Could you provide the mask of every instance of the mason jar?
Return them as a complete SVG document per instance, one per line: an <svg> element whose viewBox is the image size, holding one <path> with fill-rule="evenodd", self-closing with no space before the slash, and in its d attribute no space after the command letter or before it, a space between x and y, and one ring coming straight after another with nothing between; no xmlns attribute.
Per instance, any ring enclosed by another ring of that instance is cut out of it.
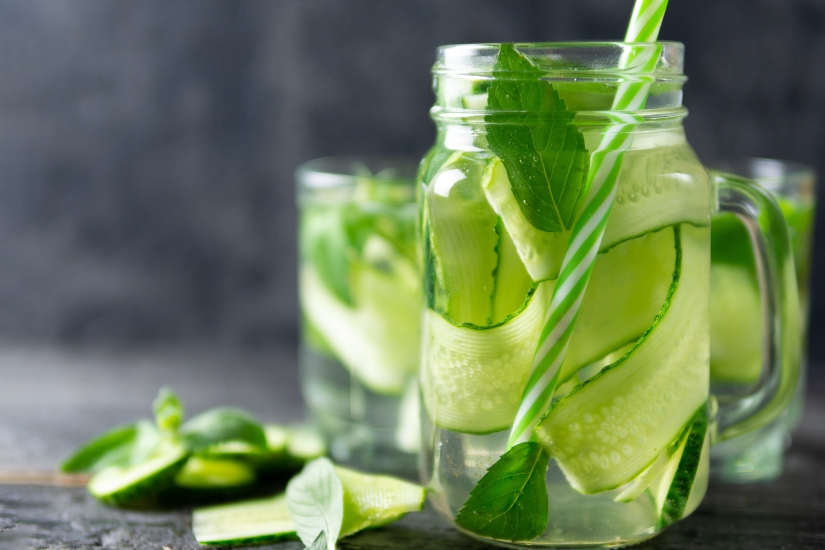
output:
<svg viewBox="0 0 825 550"><path fill-rule="evenodd" d="M503 546L614 547L643 541L691 513L703 499L708 480L708 455L712 438L756 429L776 417L792 394L797 374L798 305L787 227L773 199L745 180L704 169L686 140L682 123L683 45L675 43L552 43L459 45L440 47L434 69L436 142L419 169L419 221L425 304L420 381L422 401L422 475L435 508L452 524L469 535ZM761 383L746 396L709 396L709 286L711 213L721 208L745 219L756 243L754 252L770 287L766 314L771 360Z"/></svg>

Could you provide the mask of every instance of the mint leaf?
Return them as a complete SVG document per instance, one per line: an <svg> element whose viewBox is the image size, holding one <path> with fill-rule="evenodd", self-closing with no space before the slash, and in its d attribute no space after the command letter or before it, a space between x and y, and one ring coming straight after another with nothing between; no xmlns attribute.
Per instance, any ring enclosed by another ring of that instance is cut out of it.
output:
<svg viewBox="0 0 825 550"><path fill-rule="evenodd" d="M108 466L126 466L138 463L151 454L160 442L161 438L159 431L151 422L143 420L135 423L115 428L89 441L79 448L69 457L63 461L60 467L63 472L96 472Z"/></svg>
<svg viewBox="0 0 825 550"><path fill-rule="evenodd" d="M69 457L63 461L60 467L63 472L93 472L110 465L115 465L123 463L127 457L136 434L137 428L135 424L131 424L115 428L89 441L79 448Z"/></svg>
<svg viewBox="0 0 825 550"><path fill-rule="evenodd" d="M267 446L266 436L262 426L254 417L243 411L230 408L214 408L192 418L183 425L179 432L183 442L190 450L196 451L204 449L216 444L230 442L243 442L265 450Z"/></svg>
<svg viewBox="0 0 825 550"><path fill-rule="evenodd" d="M458 525L476 534L502 540L518 541L529 540L541 534L546 527L548 519L548 506L545 479L550 457L540 444L533 442L526 442L514 446L492 465L471 492L467 501L457 514L455 520Z"/></svg>
<svg viewBox="0 0 825 550"><path fill-rule="evenodd" d="M152 404L154 414L156 423L159 429L164 432L172 433L176 432L181 423L184 414L183 407L177 395L169 387L162 387Z"/></svg>
<svg viewBox="0 0 825 550"><path fill-rule="evenodd" d="M574 113L568 110L563 100L550 82L540 80L543 72L510 44L502 44L493 71L494 78L488 94L487 136L489 147L503 162L512 185L513 192L523 213L530 223L538 229L549 232L560 232L571 228L585 194L589 157L582 135L572 121Z"/></svg>
<svg viewBox="0 0 825 550"><path fill-rule="evenodd" d="M313 545L321 534L325 535L327 550L334 550L343 523L344 503L343 486L331 462L325 458L319 458L306 465L300 474L292 479L287 486L287 504L298 535L304 545L314 549Z"/></svg>

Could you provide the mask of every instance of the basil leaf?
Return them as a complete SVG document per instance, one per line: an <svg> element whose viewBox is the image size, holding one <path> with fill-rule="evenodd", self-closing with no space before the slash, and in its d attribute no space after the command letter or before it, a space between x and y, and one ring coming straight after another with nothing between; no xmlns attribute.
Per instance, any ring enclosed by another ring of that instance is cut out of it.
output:
<svg viewBox="0 0 825 550"><path fill-rule="evenodd" d="M546 232L560 232L571 228L585 195L589 158L583 136L572 122L574 116L551 83L540 79L544 73L511 44L502 44L493 71L494 78L488 91L487 138L490 149L502 160L512 185L513 192L524 215L533 226Z"/></svg>
<svg viewBox="0 0 825 550"><path fill-rule="evenodd" d="M229 408L214 408L192 418L181 427L179 434L184 444L191 450L196 451L204 449L219 443L234 442L243 442L262 449L266 449L267 443L266 436L262 426L254 417L241 410Z"/></svg>
<svg viewBox="0 0 825 550"><path fill-rule="evenodd" d="M162 387L152 404L154 414L156 423L159 429L165 432L175 433L180 425L184 413L182 404L176 394L169 387Z"/></svg>
<svg viewBox="0 0 825 550"><path fill-rule="evenodd" d="M306 465L300 474L292 479L287 486L287 504L298 535L303 544L314 549L313 545L321 534L325 535L327 550L334 550L343 523L344 499L342 484L331 462L325 458L319 458Z"/></svg>
<svg viewBox="0 0 825 550"><path fill-rule="evenodd" d="M455 520L458 525L476 534L502 540L520 541L533 539L545 530L548 519L548 506L545 479L550 456L539 443L526 442L514 446L492 465L471 492L467 501L457 514Z"/></svg>
<svg viewBox="0 0 825 550"><path fill-rule="evenodd" d="M89 441L74 452L71 456L64 460L60 467L62 471L70 473L83 472L93 473L109 466L127 466L141 461L153 452L161 440L160 434L155 426L151 422L143 420L136 423L115 428Z"/></svg>

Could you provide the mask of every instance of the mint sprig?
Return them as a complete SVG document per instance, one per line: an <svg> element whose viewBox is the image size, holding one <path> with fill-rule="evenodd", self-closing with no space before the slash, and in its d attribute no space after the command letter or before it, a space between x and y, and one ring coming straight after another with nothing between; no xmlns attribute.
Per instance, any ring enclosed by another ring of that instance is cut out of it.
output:
<svg viewBox="0 0 825 550"><path fill-rule="evenodd" d="M513 192L524 215L535 228L549 232L560 232L571 228L586 192L586 182L590 156L585 146L583 136L572 122L574 116L551 83L540 79L544 73L511 44L502 44L493 69L493 80L488 93L487 136L489 147L503 162L512 185Z"/></svg>
<svg viewBox="0 0 825 550"><path fill-rule="evenodd" d="M456 523L461 527L479 535L501 540L520 541L533 539L545 530L548 519L548 506L545 479L550 456L539 443L526 442L514 446L492 465L471 492L470 496L455 518Z"/></svg>

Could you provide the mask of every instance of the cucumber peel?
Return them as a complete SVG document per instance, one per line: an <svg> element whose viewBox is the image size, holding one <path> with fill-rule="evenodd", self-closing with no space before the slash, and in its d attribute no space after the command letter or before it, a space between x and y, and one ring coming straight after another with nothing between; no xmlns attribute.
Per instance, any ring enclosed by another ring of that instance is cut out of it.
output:
<svg viewBox="0 0 825 550"><path fill-rule="evenodd" d="M288 510L285 493L273 497L230 504L198 508L192 511L192 530L197 541L203 545L238 545L255 544L297 538L296 529Z"/></svg>
<svg viewBox="0 0 825 550"><path fill-rule="evenodd" d="M109 505L127 508L146 508L160 504L164 492L173 486L175 477L186 461L188 453L182 445L174 443L165 443L148 459L143 462L129 466L109 466L93 476L87 487L90 494L99 500Z"/></svg>

